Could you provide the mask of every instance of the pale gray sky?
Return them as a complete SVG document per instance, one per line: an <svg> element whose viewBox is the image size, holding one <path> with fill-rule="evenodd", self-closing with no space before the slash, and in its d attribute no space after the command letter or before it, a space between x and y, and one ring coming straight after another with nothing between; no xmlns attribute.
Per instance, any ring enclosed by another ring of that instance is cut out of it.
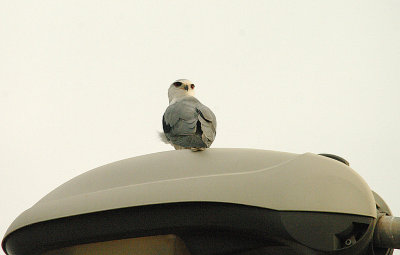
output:
<svg viewBox="0 0 400 255"><path fill-rule="evenodd" d="M45 1L1 1L0 16L0 174L2 194L0 232L4 233L15 217L62 183L88 170L120 159L173 149L159 141L156 131L161 130L161 117L168 103L167 89L174 80L186 77L197 85L197 97L214 111L218 120L218 132L213 147L255 148L293 152L333 153L346 158L371 187L385 199L395 215L400 216L400 174L398 160L400 137L400 1L377 1L239 1L235 0L205 1L153 1L72 1L49 0Z"/></svg>

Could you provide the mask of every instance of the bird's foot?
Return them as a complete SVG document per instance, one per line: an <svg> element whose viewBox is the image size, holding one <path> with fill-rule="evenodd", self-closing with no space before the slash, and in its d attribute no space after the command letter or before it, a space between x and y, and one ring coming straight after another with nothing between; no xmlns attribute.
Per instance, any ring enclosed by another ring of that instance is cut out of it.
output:
<svg viewBox="0 0 400 255"><path fill-rule="evenodd" d="M176 150L180 150L187 149L187 148L177 145L173 145Z"/></svg>
<svg viewBox="0 0 400 255"><path fill-rule="evenodd" d="M204 148L192 148L190 149L194 152L200 151L204 151L206 149Z"/></svg>

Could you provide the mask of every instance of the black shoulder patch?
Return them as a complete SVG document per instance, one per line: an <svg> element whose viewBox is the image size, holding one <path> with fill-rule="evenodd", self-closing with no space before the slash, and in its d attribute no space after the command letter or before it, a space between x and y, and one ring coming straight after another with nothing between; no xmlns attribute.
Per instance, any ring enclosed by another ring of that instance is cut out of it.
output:
<svg viewBox="0 0 400 255"><path fill-rule="evenodd" d="M164 118L164 114L162 120L162 121L164 133L169 133L171 130L171 126L166 123Z"/></svg>

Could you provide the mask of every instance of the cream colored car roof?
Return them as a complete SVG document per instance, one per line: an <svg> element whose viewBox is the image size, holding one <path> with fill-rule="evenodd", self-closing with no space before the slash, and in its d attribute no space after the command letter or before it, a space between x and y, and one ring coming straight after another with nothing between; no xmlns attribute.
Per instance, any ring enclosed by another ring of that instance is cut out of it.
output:
<svg viewBox="0 0 400 255"><path fill-rule="evenodd" d="M348 166L332 159L310 153L300 154L251 149L208 149L201 152L194 152L187 150L161 152L122 160L91 170L72 179L52 191L32 207L20 215L7 230L6 235L22 227L39 222L64 217L120 208L163 203L202 201L232 203L288 211L309 211L353 214L376 217L375 203L371 190L362 178Z"/></svg>

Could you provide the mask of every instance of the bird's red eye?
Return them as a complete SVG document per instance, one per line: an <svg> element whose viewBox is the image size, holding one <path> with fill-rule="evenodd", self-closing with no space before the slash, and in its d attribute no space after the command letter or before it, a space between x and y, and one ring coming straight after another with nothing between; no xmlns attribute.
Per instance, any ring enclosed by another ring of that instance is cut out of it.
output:
<svg viewBox="0 0 400 255"><path fill-rule="evenodd" d="M194 89L195 87L195 85L193 84L191 84L191 89Z"/></svg>

